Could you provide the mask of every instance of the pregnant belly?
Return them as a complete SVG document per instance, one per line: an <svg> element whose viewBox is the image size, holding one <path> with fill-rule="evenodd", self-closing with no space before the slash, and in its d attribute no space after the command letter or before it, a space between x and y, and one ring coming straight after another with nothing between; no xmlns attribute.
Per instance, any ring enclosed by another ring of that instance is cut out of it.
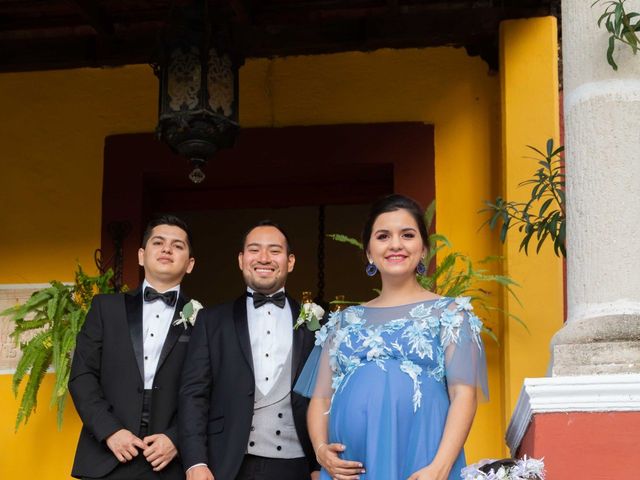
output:
<svg viewBox="0 0 640 480"><path fill-rule="evenodd" d="M410 376L400 369L401 362L396 360L386 360L384 364L385 370L373 362L369 362L355 370L343 383L335 393L330 414L330 434L335 437L331 441L340 441L344 437L361 436L363 432L382 422L390 421L403 423L415 420L414 403L416 396L416 386ZM420 397L420 410L427 408L447 409L449 402L444 384L424 374L418 376Z"/></svg>

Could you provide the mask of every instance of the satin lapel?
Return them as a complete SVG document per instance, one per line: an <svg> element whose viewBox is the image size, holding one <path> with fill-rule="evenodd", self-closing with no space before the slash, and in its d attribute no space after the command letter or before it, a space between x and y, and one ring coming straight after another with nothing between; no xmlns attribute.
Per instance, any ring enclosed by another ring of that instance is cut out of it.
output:
<svg viewBox="0 0 640 480"><path fill-rule="evenodd" d="M293 330L292 352L291 365L292 368L291 383L293 387L301 370L303 365L302 358L302 354L304 346L304 339L306 326L302 325L299 329ZM291 326L292 330L300 311L300 305L294 300L291 297L287 296L292 316Z"/></svg>
<svg viewBox="0 0 640 480"><path fill-rule="evenodd" d="M235 301L233 309L234 323L239 344L244 357L253 374L254 372L250 337L248 328L248 324L246 302L246 295L243 295Z"/></svg>
<svg viewBox="0 0 640 480"><path fill-rule="evenodd" d="M180 293L176 305L172 321L163 346L156 370L156 373L160 369L164 362L175 345L179 337L186 332L184 325L173 325L173 322L178 319L180 313L189 299L185 297L182 293ZM191 328L189 325L187 329Z"/></svg>
<svg viewBox="0 0 640 480"><path fill-rule="evenodd" d="M125 300L128 326L132 345L141 378L144 379L143 349L142 318L142 291L140 287L136 290L125 294Z"/></svg>

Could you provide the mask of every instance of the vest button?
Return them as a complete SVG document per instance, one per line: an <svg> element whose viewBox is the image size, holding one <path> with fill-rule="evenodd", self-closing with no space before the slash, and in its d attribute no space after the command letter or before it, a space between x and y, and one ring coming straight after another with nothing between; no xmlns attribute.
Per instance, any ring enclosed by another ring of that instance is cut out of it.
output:
<svg viewBox="0 0 640 480"><path fill-rule="evenodd" d="M251 426L251 431L255 431L255 427L253 426Z"/></svg>
<svg viewBox="0 0 640 480"><path fill-rule="evenodd" d="M248 392L248 396L250 396L254 395L254 391L253 390L249 390Z"/></svg>
<svg viewBox="0 0 640 480"><path fill-rule="evenodd" d="M283 414L282 413L278 413L278 418L283 418Z"/></svg>
<svg viewBox="0 0 640 480"><path fill-rule="evenodd" d="M283 449L282 448L281 446L277 446L277 450L279 451Z"/></svg>
<svg viewBox="0 0 640 480"><path fill-rule="evenodd" d="M255 442L253 441L252 440L249 444L249 446L253 447L254 445L255 447Z"/></svg>
<svg viewBox="0 0 640 480"><path fill-rule="evenodd" d="M277 434L275 435L280 435L281 433L280 429L279 431L278 429L275 433Z"/></svg>

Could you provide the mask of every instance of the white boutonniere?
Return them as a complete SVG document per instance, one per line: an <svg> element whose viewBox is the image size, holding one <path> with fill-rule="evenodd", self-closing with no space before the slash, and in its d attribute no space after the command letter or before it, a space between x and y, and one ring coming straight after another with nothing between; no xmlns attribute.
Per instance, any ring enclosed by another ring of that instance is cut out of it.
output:
<svg viewBox="0 0 640 480"><path fill-rule="evenodd" d="M187 303L186 303L182 310L179 314L179 318L174 321L173 324L175 326L179 325L183 325L186 330L188 324L194 326L198 312L204 307L196 300L191 300Z"/></svg>
<svg viewBox="0 0 640 480"><path fill-rule="evenodd" d="M323 317L325 312L323 308L312 302L305 302L302 306L297 320L294 326L294 330L296 330L300 327L305 324L310 331L317 331L320 327L320 321Z"/></svg>

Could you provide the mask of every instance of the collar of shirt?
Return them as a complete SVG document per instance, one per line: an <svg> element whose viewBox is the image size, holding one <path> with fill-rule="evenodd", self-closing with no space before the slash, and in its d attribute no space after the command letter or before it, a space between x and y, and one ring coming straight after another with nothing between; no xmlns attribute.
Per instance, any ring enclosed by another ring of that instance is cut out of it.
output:
<svg viewBox="0 0 640 480"><path fill-rule="evenodd" d="M144 290L147 286L153 288L160 293L164 293L170 291L176 291L179 298L180 290L180 284L163 291L161 291L148 282L146 278L145 278L141 287L141 291L144 292ZM144 299L142 304L147 303L151 303L149 302L144 302Z"/></svg>
<svg viewBox="0 0 640 480"><path fill-rule="evenodd" d="M247 295L247 307L253 309L251 310L256 310L253 306L253 300L251 296ZM285 288L283 287L278 290L268 295L269 296L273 295L280 292L285 292ZM247 286L247 293L254 294L255 290L250 287ZM285 305L285 306L283 310L287 310L289 309L288 298L285 304ZM266 304L258 308L263 309L270 304Z"/></svg>

